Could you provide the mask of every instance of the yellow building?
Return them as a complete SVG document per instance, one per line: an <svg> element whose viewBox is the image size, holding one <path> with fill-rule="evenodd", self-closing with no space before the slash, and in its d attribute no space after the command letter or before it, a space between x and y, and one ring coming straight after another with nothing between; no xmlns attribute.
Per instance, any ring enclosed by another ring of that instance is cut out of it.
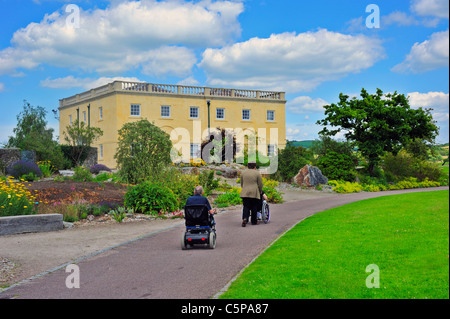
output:
<svg viewBox="0 0 450 319"><path fill-rule="evenodd" d="M262 140L264 152L270 155L285 147L285 93L265 91L201 87L178 85L169 85L133 82L115 81L115 82L60 100L59 113L59 124L61 140L63 138L65 128L77 120L87 122L90 126L102 128L104 135L91 146L98 147L98 162L112 168L116 167L114 156L116 151L118 136L118 130L127 122L145 119L155 124L172 136L172 141L177 149L188 149L191 157L199 157L200 143L207 136L208 128L212 130L217 127L230 129L246 134L253 130L258 136L258 143ZM184 137L177 134L185 132Z"/></svg>

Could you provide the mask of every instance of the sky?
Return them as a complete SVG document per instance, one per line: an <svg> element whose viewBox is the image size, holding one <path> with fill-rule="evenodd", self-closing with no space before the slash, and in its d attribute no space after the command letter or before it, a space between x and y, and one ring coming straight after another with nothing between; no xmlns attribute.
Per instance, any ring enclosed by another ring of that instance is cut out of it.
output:
<svg viewBox="0 0 450 319"><path fill-rule="evenodd" d="M58 121L52 111L58 108L59 100L117 80L141 81L152 83L279 91L286 91L286 133L289 140L316 140L322 127L314 123L324 117L323 105L338 103L340 93L358 97L362 88L373 94L378 88L387 93L397 92L408 96L412 108L432 108L433 117L440 129L436 143L449 142L449 0L314 0L215 0L192 1L172 0L163 1L147 0L134 1L118 0L0 0L0 145L6 143L17 123L17 115L22 111L25 100L32 105L44 107L47 111L48 126L55 129L55 136L59 135Z"/></svg>

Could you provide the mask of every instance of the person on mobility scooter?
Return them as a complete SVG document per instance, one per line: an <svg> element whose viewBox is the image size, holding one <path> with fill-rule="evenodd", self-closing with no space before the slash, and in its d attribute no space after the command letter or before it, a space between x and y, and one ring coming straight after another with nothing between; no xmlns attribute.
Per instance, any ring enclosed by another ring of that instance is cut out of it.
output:
<svg viewBox="0 0 450 319"><path fill-rule="evenodd" d="M197 186L194 191L194 196L191 196L187 199L185 207L184 205L186 231L182 234L181 246L184 251L189 245L192 246L195 244L207 244L209 248L214 249L216 244L216 234L214 216L214 212L207 198L203 196L203 190L202 186Z"/></svg>

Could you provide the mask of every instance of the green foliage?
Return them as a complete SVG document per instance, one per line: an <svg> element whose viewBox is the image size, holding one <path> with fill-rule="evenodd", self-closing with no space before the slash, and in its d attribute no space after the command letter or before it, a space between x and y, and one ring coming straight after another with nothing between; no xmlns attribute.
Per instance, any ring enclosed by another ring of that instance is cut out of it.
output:
<svg viewBox="0 0 450 319"><path fill-rule="evenodd" d="M83 155L88 151L92 143L94 142L103 135L103 131L100 128L88 126L85 122L76 120L71 124L73 125L69 125L65 128L64 135L64 139L66 143L72 147L69 155L71 160L74 165L81 165L83 161L82 160Z"/></svg>
<svg viewBox="0 0 450 319"><path fill-rule="evenodd" d="M287 182L291 181L293 177L297 175L300 169L307 164L312 161L313 157L312 152L303 147L298 147L294 146L288 141L285 149L279 151L278 156L278 170L276 174L276 177L283 181Z"/></svg>
<svg viewBox="0 0 450 319"><path fill-rule="evenodd" d="M411 177L418 179L420 181L427 179L429 180L438 181L444 178L445 174L438 165L415 157L411 154L403 150L396 155L389 153L384 156L382 166L387 180L391 182L395 182Z"/></svg>
<svg viewBox="0 0 450 319"><path fill-rule="evenodd" d="M140 121L125 123L118 133L118 147L115 156L117 163L117 167L122 178L130 183L135 184L144 181L148 179L157 177L171 162L170 154L172 147L172 143L168 134L155 125L146 120L140 120Z"/></svg>
<svg viewBox="0 0 450 319"><path fill-rule="evenodd" d="M218 188L220 180L215 178L214 177L215 171L213 170L203 170L199 175L198 177L199 183L203 188L204 190L205 196L209 196L212 192L214 190Z"/></svg>
<svg viewBox="0 0 450 319"><path fill-rule="evenodd" d="M118 207L115 209L110 211L109 213L115 221L119 222L120 223L124 220L127 214L133 214L134 212L134 210L132 208L128 209L124 207Z"/></svg>
<svg viewBox="0 0 450 319"><path fill-rule="evenodd" d="M263 190L266 195L268 198L268 202L273 203L282 203L283 201L282 193L275 188L278 186L278 181L274 180L270 180L263 178Z"/></svg>
<svg viewBox="0 0 450 319"><path fill-rule="evenodd" d="M321 156L317 161L317 165L321 171L323 175L330 179L336 179L340 180L353 181L356 176L355 167L355 163L353 157L347 154L343 153L338 153L334 151L330 151L325 155Z"/></svg>
<svg viewBox="0 0 450 319"><path fill-rule="evenodd" d="M375 166L379 164L381 156L386 152L398 153L401 149L416 138L433 142L438 132L438 128L435 123L429 109L411 109L406 95L395 93L384 94L379 88L374 95L368 94L366 90L361 89L361 99L354 98L350 99L348 95L340 94L338 103L324 106L325 110L325 119L320 120L316 123L325 127L319 134L334 136L339 132L344 131L347 140L355 142L358 148L369 163L368 167L371 176ZM335 129L328 130L329 125Z"/></svg>
<svg viewBox="0 0 450 319"><path fill-rule="evenodd" d="M173 191L165 186L160 184L147 182L142 183L129 188L124 197L124 205L128 208L132 208L137 212L154 215L157 215L161 213L172 212L177 210L179 203Z"/></svg>
<svg viewBox="0 0 450 319"><path fill-rule="evenodd" d="M328 184L333 187L333 191L340 193L351 193L364 191L367 192L374 192L392 190L396 190L418 188L423 188L443 186L449 184L442 183L438 181L431 181L427 179L420 181L413 177L409 177L394 184L372 183L373 184L363 183L354 183L346 181L332 180L329 181Z"/></svg>
<svg viewBox="0 0 450 319"><path fill-rule="evenodd" d="M231 205L233 206L236 205L242 204L242 198L240 198L240 196L241 188L237 187L233 187L231 190L225 193L220 195L216 198L215 202L219 208L222 207L227 207Z"/></svg>
<svg viewBox="0 0 450 319"><path fill-rule="evenodd" d="M155 177L149 180L149 182L157 183L158 185L162 185L167 188L171 190L175 196L177 200L177 207L178 209L182 208L185 204L188 197L193 195L194 190L197 185L199 185L199 180L198 176L194 175L182 174L180 170L176 168L172 167L168 167L163 170Z"/></svg>
<svg viewBox="0 0 450 319"><path fill-rule="evenodd" d="M38 161L49 160L59 169L64 168L65 164L67 163L58 145L57 141L53 140L53 129L47 127L47 122L45 118L47 113L44 108L39 106L35 107L26 101L24 101L23 111L17 115L17 126L13 130L14 136L10 137L5 147L16 147L25 150L34 150Z"/></svg>
<svg viewBox="0 0 450 319"><path fill-rule="evenodd" d="M92 181L94 180L92 175L88 169L82 166L78 166L74 168L74 172L75 172L71 179L75 181L88 182Z"/></svg>

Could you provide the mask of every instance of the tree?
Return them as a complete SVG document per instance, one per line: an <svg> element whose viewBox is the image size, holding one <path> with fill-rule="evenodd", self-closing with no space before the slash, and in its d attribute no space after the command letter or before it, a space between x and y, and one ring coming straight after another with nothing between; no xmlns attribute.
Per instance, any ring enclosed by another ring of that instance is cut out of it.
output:
<svg viewBox="0 0 450 319"><path fill-rule="evenodd" d="M230 132L225 129L221 129L218 127L217 129L213 129L210 133L209 137L201 143L201 149L202 159L207 163L215 162L216 163L233 162L236 156L238 149L236 142L236 137L234 132ZM217 151L217 154L214 153Z"/></svg>
<svg viewBox="0 0 450 319"><path fill-rule="evenodd" d="M138 121L124 124L118 133L118 147L115 156L120 175L126 180L131 183L136 184L151 178L156 180L160 174L171 163L170 152L172 148L172 143L168 134L147 120L143 119Z"/></svg>
<svg viewBox="0 0 450 319"><path fill-rule="evenodd" d="M396 154L411 141L417 138L433 142L438 132L438 128L433 120L429 109L411 109L407 97L396 92L392 94L384 94L379 88L373 96L369 94L363 88L360 95L362 99L353 98L349 100L349 95L340 94L338 103L324 106L326 119L318 120L317 124L325 126L319 134L333 136L342 131L347 139L354 142L368 162L369 174L373 175L375 166L379 164L381 156L387 151ZM337 129L330 129L326 126L330 126Z"/></svg>
<svg viewBox="0 0 450 319"><path fill-rule="evenodd" d="M313 157L312 152L305 148L300 146L298 147L294 146L291 141L287 141L286 147L278 152L278 169L277 173L281 180L291 182L292 178L296 176L301 168L307 164L312 161Z"/></svg>
<svg viewBox="0 0 450 319"><path fill-rule="evenodd" d="M46 111L43 107L39 106L35 107L33 106L25 100L24 101L23 111L17 115L17 125L13 130L14 136L10 136L8 141L5 147L15 147L24 150L34 150L36 153L37 161L48 160L52 162L52 165L59 169L65 168L67 163L59 146L57 141L53 140L53 128L47 128Z"/></svg>
<svg viewBox="0 0 450 319"><path fill-rule="evenodd" d="M80 165L83 161L92 143L94 142L103 135L103 131L100 128L87 126L84 122L80 122L77 120L70 125L66 126L64 133L64 139L70 147L67 154L71 159L74 165Z"/></svg>

